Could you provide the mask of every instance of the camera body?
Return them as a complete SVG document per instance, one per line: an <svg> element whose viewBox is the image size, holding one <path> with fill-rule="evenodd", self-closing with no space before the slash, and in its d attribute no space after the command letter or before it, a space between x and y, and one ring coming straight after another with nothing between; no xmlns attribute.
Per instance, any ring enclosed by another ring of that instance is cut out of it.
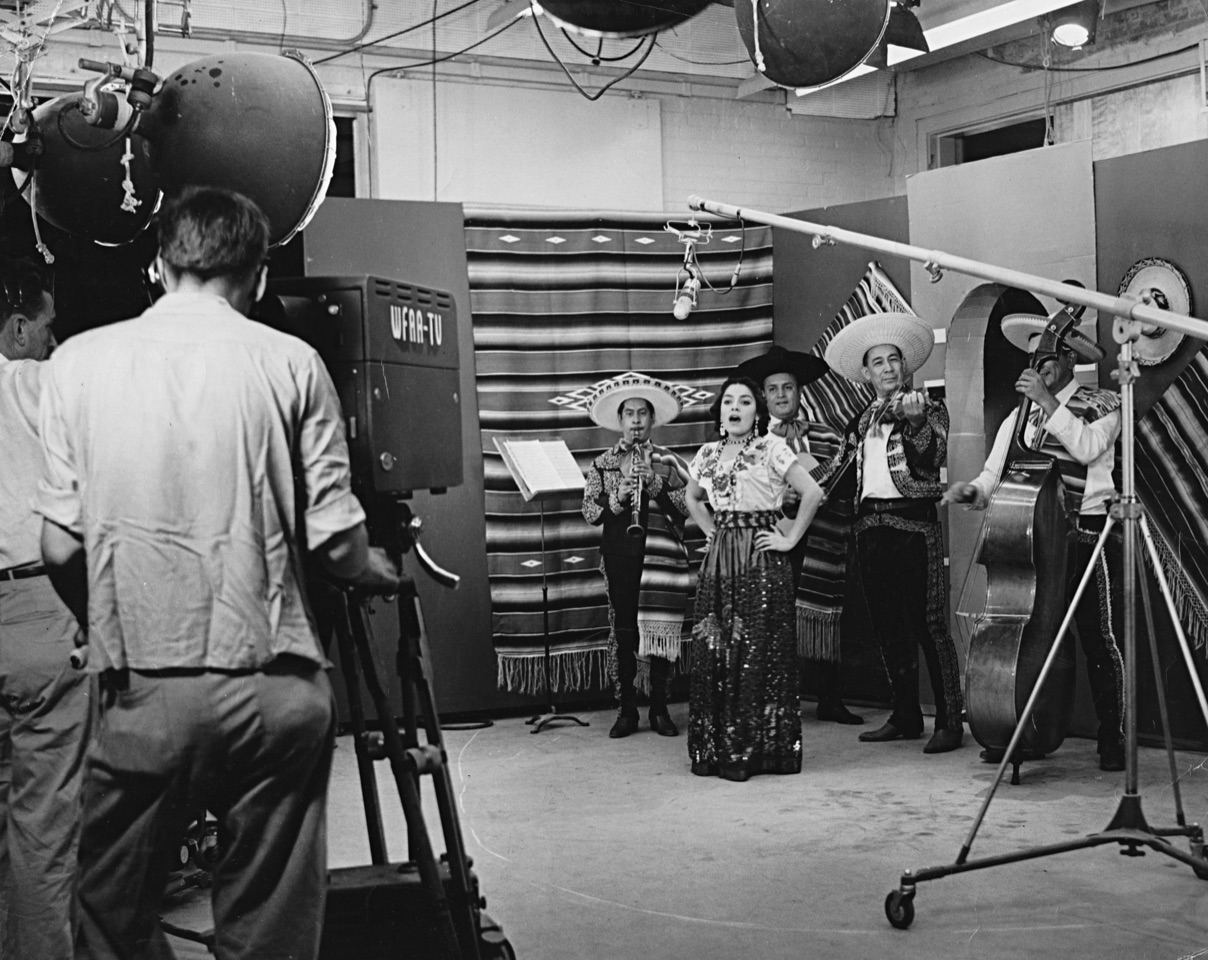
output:
<svg viewBox="0 0 1208 960"><path fill-rule="evenodd" d="M394 501L418 489L440 492L463 482L457 303L450 293L373 275L285 278L271 281L268 291L276 301L258 319L308 342L324 360L340 396L350 450L354 491L370 513L370 531L386 518L376 518L373 504Z"/></svg>

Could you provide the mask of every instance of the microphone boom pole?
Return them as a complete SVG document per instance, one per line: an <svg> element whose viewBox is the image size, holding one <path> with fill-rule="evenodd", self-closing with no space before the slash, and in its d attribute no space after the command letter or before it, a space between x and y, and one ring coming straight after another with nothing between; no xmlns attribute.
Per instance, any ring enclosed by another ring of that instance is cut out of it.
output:
<svg viewBox="0 0 1208 960"><path fill-rule="evenodd" d="M865 234L726 204L692 195L688 199L689 209L711 213L730 219L748 220L796 232L814 235L814 247L842 243L922 262L935 282L941 278L943 269L950 270L1052 297L1064 303L1077 303L1105 313L1184 333L1195 338L1208 340L1208 322L1198 318L1177 314L1148 305L1138 300L1112 296L1031 274Z"/></svg>

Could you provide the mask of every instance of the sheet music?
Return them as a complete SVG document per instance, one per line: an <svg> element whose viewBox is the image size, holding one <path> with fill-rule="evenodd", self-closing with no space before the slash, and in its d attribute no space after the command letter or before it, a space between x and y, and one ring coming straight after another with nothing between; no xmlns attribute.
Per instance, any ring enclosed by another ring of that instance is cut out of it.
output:
<svg viewBox="0 0 1208 960"><path fill-rule="evenodd" d="M534 440L501 440L495 437L495 444L527 501L537 494L566 491L582 490L585 484L584 477L570 451L563 440L542 441Z"/></svg>

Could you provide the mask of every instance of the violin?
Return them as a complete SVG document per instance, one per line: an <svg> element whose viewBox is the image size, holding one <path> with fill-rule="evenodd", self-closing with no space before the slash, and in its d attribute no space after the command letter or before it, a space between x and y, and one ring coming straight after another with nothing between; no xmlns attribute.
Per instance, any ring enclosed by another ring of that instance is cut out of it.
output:
<svg viewBox="0 0 1208 960"><path fill-rule="evenodd" d="M967 718L973 737L987 749L1002 751L1009 745L1068 607L1067 580L1070 547L1057 458L1028 446L1024 437L1032 401L1023 396L1017 409L1015 430L1001 476L988 504L976 560L986 568L987 602L970 640L965 673ZM1065 738L1073 705L1076 659L1067 633L1016 749L1037 757L1054 751ZM1036 370L1058 351L1074 319L1048 324L1030 365Z"/></svg>

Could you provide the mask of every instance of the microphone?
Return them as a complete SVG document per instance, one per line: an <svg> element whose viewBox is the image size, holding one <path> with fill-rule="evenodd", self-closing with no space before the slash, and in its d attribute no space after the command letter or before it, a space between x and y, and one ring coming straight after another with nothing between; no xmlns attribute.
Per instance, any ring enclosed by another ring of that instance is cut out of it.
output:
<svg viewBox="0 0 1208 960"><path fill-rule="evenodd" d="M698 293L701 287L701 282L693 273L683 285L675 301L673 309L673 317L678 320L685 320L696 305Z"/></svg>

